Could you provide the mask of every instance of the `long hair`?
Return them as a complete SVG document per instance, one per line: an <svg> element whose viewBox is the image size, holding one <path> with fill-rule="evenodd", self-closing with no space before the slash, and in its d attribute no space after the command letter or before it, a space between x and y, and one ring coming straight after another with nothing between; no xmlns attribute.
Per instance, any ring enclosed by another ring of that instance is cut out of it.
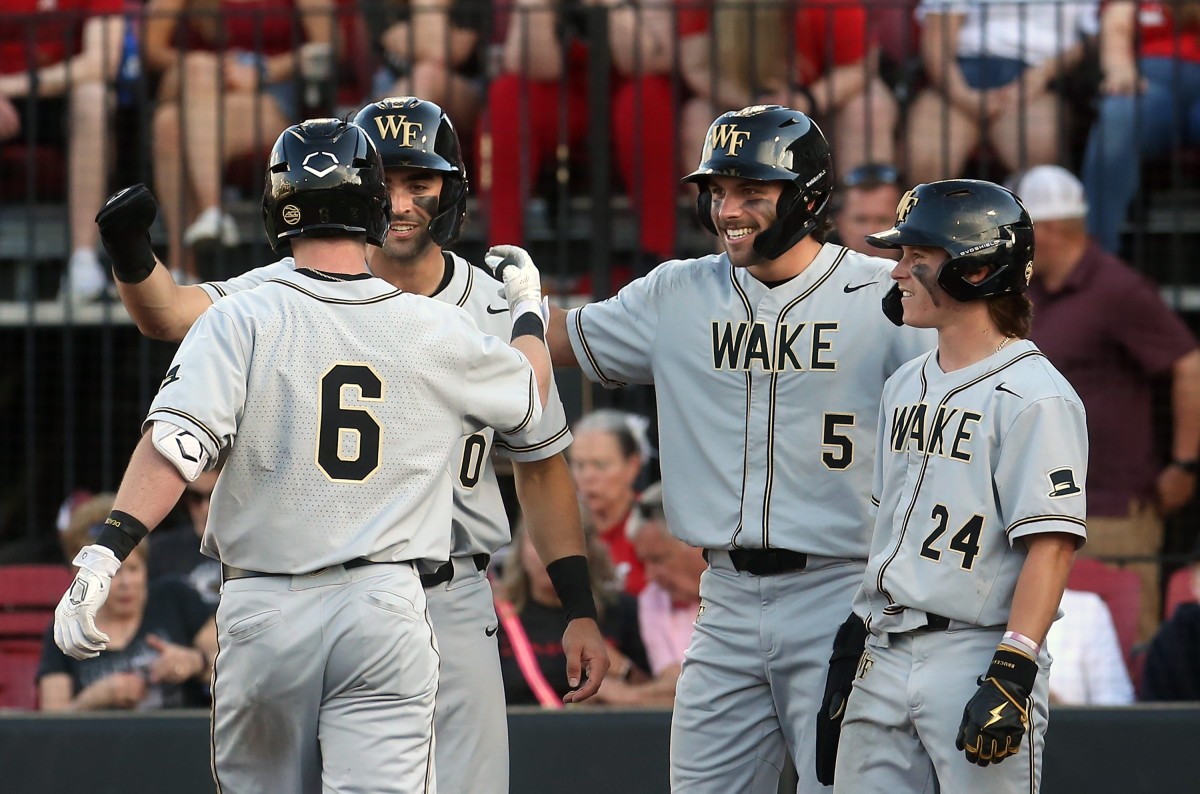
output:
<svg viewBox="0 0 1200 794"><path fill-rule="evenodd" d="M1032 302L1024 293L1010 293L987 300L987 304L989 317L1001 333L1007 336L1023 339L1028 337L1030 331L1033 309Z"/></svg>

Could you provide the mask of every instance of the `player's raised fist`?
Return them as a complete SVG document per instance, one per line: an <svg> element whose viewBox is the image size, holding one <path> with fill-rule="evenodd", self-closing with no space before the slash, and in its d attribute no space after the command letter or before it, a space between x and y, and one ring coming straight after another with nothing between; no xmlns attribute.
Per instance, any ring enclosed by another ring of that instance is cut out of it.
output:
<svg viewBox="0 0 1200 794"><path fill-rule="evenodd" d="M495 277L505 284L499 294L507 300L514 323L520 313L535 311L540 315L542 297L539 271L527 251L517 246L504 245L490 247L485 256L485 262L494 269Z"/></svg>
<svg viewBox="0 0 1200 794"><path fill-rule="evenodd" d="M149 230L157 215L158 205L151 191L143 184L139 183L116 192L108 198L96 217L102 242L113 263L113 270L118 279L127 283L137 283L143 280L153 271L155 260L150 244Z"/></svg>

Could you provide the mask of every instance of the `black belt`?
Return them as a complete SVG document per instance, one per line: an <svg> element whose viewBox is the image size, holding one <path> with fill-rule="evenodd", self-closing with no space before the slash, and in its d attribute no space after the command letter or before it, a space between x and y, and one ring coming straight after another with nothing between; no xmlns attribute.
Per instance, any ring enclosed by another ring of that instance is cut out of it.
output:
<svg viewBox="0 0 1200 794"><path fill-rule="evenodd" d="M927 613L927 619L925 625L917 628L918 631L944 631L949 628L950 618L940 615L931 613Z"/></svg>
<svg viewBox="0 0 1200 794"><path fill-rule="evenodd" d="M293 574L279 574L255 571L222 564L222 581L273 576L290 576ZM363 558L357 558L346 562L341 566L348 570L375 563L375 561ZM312 575L327 570L322 568L307 575Z"/></svg>
<svg viewBox="0 0 1200 794"><path fill-rule="evenodd" d="M736 549L727 551L734 568L738 571L763 576L804 570L807 566L808 554L782 549ZM706 549L704 554L706 561L710 555Z"/></svg>
<svg viewBox="0 0 1200 794"><path fill-rule="evenodd" d="M420 578L422 586L426 588L449 582L453 579L454 571L453 561L449 561L441 566L431 573L422 574ZM484 571L490 563L490 555L482 552L471 556L477 571Z"/></svg>

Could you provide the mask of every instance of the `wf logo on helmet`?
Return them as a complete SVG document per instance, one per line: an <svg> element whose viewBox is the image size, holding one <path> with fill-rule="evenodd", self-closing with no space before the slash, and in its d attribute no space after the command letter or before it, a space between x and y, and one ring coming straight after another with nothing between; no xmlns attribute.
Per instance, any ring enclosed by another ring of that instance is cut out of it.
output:
<svg viewBox="0 0 1200 794"><path fill-rule="evenodd" d="M738 129L736 124L723 124L713 128L712 133L712 149L724 149L729 156L737 156L739 150L751 136L751 132Z"/></svg>
<svg viewBox="0 0 1200 794"><path fill-rule="evenodd" d="M904 222L909 214L919 201L913 190L909 190L904 195L897 206L896 213L897 218L895 223L899 224Z"/></svg>
<svg viewBox="0 0 1200 794"><path fill-rule="evenodd" d="M406 116L387 115L389 116L377 116L374 120L376 124L381 138L385 140L389 138L397 139L400 146L404 148L412 148L417 136L423 129L423 123L408 121Z"/></svg>

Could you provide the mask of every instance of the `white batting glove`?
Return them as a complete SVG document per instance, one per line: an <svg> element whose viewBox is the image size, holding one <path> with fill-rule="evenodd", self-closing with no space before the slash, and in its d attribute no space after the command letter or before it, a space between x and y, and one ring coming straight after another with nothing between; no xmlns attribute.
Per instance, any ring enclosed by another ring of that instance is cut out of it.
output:
<svg viewBox="0 0 1200 794"><path fill-rule="evenodd" d="M109 548L93 544L83 548L71 563L80 568L75 579L60 601L55 612L54 636L57 646L67 655L80 660L94 657L106 648L110 638L95 626L95 616L106 601L111 588L111 579L122 564Z"/></svg>
<svg viewBox="0 0 1200 794"><path fill-rule="evenodd" d="M509 305L511 318L515 322L520 315L529 312L537 313L546 322L543 313L540 274L528 252L517 246L499 245L490 247L485 255L485 262L494 269L495 277L503 282L504 286L498 294L506 299Z"/></svg>

